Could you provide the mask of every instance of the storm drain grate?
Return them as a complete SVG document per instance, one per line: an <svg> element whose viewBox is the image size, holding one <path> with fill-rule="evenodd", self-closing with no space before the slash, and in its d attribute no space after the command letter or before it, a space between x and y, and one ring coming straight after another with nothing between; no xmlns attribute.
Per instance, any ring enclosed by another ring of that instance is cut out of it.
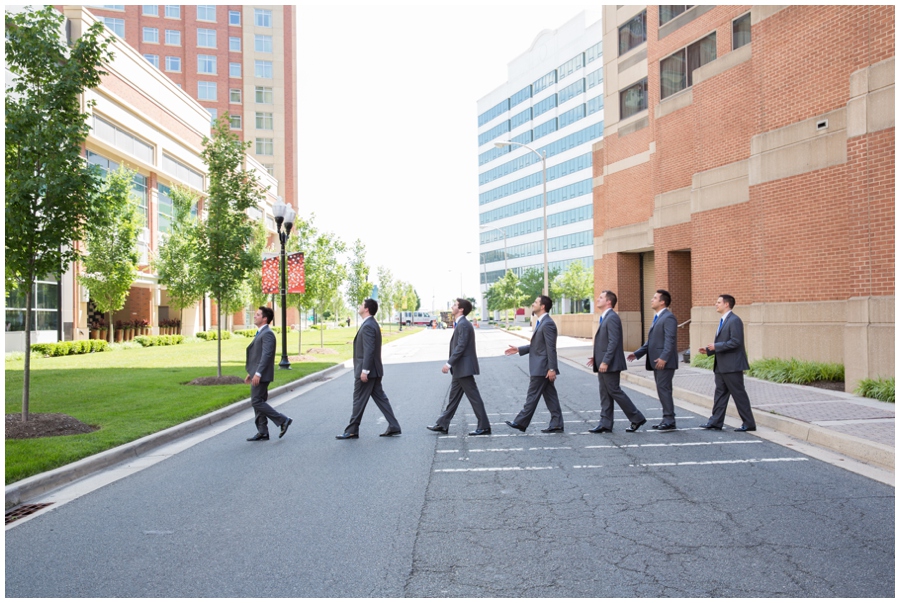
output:
<svg viewBox="0 0 900 603"><path fill-rule="evenodd" d="M55 504L51 502L47 503L43 503L24 505L11 510L5 513L5 524L9 524L17 520L32 514L40 510L53 504Z"/></svg>

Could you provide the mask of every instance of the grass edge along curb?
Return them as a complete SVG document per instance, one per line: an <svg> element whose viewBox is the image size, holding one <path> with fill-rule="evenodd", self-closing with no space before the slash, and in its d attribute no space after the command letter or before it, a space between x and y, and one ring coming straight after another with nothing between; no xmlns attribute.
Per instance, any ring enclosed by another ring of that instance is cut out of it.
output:
<svg viewBox="0 0 900 603"><path fill-rule="evenodd" d="M861 380L854 392L858 395L890 403L895 403L895 377L888 378L866 378Z"/></svg>

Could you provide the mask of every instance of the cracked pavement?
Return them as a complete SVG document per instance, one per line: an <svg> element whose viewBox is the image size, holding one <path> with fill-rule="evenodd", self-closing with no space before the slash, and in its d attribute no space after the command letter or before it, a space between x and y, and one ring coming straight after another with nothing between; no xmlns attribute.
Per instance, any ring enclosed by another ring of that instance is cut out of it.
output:
<svg viewBox="0 0 900 603"><path fill-rule="evenodd" d="M886 597L894 595L894 489L748 434L696 429L706 419L676 408L678 431L658 434L647 428L661 417L657 400L625 388L649 421L637 434L624 433L627 422L617 408L613 434L588 434L600 416L596 377L566 366L557 381L566 429L564 434L539 434L550 418L542 401L526 435L504 426L524 404L527 358L500 356L508 343L521 341L499 331L481 330L477 334L482 374L477 379L494 431L490 437L466 437L476 420L467 401L463 401L446 437L427 431L446 400L450 379L440 373L451 332L429 330L387 346L385 388L404 433L398 438L378 438L386 426L373 402L367 407L358 441L335 441L349 417L353 376L346 372L300 396L285 397L277 408L295 420L285 439L253 444L243 441L253 430L251 412L241 413L237 425L189 447L171 458L6 528L6 595L12 597L227 597Z"/></svg>

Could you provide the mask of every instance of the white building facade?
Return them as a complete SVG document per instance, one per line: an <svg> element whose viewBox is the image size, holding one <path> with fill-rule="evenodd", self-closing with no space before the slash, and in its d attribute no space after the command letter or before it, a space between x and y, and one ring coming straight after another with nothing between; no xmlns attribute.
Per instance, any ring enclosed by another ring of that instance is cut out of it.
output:
<svg viewBox="0 0 900 603"><path fill-rule="evenodd" d="M507 268L520 275L532 268L543 271L543 246L544 242L542 161L537 154L546 155L548 268L562 273L572 262L581 262L589 271L593 271L593 199L592 145L603 138L603 115L602 25L599 10L583 12L556 30L545 30L537 35L530 49L509 63L507 81L478 101L479 225L480 232L479 263L482 300L487 289L505 274ZM496 143L508 141L528 146L537 153L517 144L499 147Z"/></svg>

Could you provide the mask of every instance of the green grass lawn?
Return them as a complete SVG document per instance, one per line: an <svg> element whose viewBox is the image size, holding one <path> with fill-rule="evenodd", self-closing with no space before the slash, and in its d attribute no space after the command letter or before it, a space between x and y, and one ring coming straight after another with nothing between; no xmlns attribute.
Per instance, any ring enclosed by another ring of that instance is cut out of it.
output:
<svg viewBox="0 0 900 603"><path fill-rule="evenodd" d="M64 465L184 422L249 397L249 385L207 386L186 386L194 378L216 375L217 341L199 341L172 346L126 349L83 355L33 359L31 365L30 413L64 413L101 429L88 434L5 441L6 484ZM276 370L274 388L351 358L355 327L324 331L324 347L337 351L337 355L319 355L316 362L293 363L290 371ZM5 364L6 413L21 413L24 360L7 360ZM222 342L222 374L244 377L245 349L251 340L236 336ZM319 331L304 331L302 337L302 351L321 346ZM297 332L288 335L288 353L295 356L300 352ZM385 333L384 344L422 329L405 329L402 333ZM281 358L281 338L279 334L276 365Z"/></svg>

